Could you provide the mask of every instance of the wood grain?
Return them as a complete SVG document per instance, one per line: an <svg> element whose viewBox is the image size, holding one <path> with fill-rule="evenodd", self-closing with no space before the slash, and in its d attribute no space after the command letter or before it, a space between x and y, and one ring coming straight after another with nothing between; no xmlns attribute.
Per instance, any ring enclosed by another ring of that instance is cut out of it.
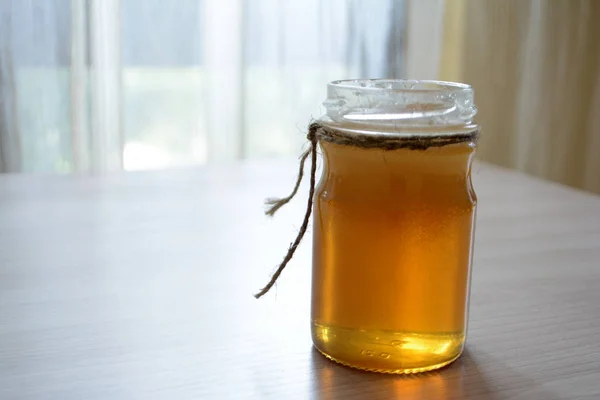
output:
<svg viewBox="0 0 600 400"><path fill-rule="evenodd" d="M479 201L469 334L466 353L454 364L438 372L405 377L359 372L327 361L312 349L309 332L310 244L304 242L273 292L259 301L251 295L262 286L283 255L301 220L304 200L296 200L271 221L262 215L262 201L265 196L287 194L297 168L292 160L163 172L122 174L102 177L44 177L7 175L0 177L0 399L385 399L600 399L600 198L490 166L475 167L475 184Z"/></svg>

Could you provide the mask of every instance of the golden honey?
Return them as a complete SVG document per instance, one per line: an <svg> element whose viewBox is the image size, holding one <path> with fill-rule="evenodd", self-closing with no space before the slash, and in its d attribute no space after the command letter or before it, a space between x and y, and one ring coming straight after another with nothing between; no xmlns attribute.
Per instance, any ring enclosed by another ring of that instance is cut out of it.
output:
<svg viewBox="0 0 600 400"><path fill-rule="evenodd" d="M421 150L407 149L390 150L362 148L320 141L324 161L321 180L315 194L313 238L312 313L312 333L314 345L327 357L346 365L366 370L395 373L421 372L441 367L455 360L462 352L465 340L476 199L471 183L470 172L475 143L469 141Z"/></svg>

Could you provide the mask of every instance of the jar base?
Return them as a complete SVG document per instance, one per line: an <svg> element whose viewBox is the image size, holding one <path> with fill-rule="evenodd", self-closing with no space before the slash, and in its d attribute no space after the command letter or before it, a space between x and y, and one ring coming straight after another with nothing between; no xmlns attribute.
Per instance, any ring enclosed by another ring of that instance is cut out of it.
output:
<svg viewBox="0 0 600 400"><path fill-rule="evenodd" d="M312 328L314 345L317 350L327 358L340 364L362 370L382 373L397 374L409 374L430 371L441 368L455 361L462 353L465 338L464 333L417 333L341 328L332 326L313 323Z"/></svg>

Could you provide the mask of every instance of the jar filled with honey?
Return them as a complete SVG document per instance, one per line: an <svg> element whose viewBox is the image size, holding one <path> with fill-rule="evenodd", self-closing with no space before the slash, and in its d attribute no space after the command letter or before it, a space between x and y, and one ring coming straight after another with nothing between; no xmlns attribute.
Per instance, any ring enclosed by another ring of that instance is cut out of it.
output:
<svg viewBox="0 0 600 400"><path fill-rule="evenodd" d="M472 121L475 113L472 88L464 84L437 81L365 80L335 81L329 84L325 115L316 121L322 133L317 137L323 160L321 180L314 192L313 217L312 334L315 347L327 357L345 365L365 370L393 373L410 373L432 370L449 364L461 354L465 343L476 204L476 197L471 184L471 166L479 129Z"/></svg>

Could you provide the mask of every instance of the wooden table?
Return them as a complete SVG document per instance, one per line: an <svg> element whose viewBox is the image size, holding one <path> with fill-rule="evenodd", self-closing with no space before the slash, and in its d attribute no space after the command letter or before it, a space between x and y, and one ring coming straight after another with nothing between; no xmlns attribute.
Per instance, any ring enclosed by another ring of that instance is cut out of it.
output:
<svg viewBox="0 0 600 400"><path fill-rule="evenodd" d="M320 356L311 346L309 331L310 240L303 244L274 291L259 301L252 297L279 262L300 223L305 199L297 199L271 221L261 214L264 196L288 194L295 174L296 162L282 161L164 172L118 174L104 177L64 177L0 176L0 399L323 399L600 399L600 198L494 167L479 166L474 169L475 186L480 199L467 350L457 362L438 372L404 377L366 373L336 365Z"/></svg>

